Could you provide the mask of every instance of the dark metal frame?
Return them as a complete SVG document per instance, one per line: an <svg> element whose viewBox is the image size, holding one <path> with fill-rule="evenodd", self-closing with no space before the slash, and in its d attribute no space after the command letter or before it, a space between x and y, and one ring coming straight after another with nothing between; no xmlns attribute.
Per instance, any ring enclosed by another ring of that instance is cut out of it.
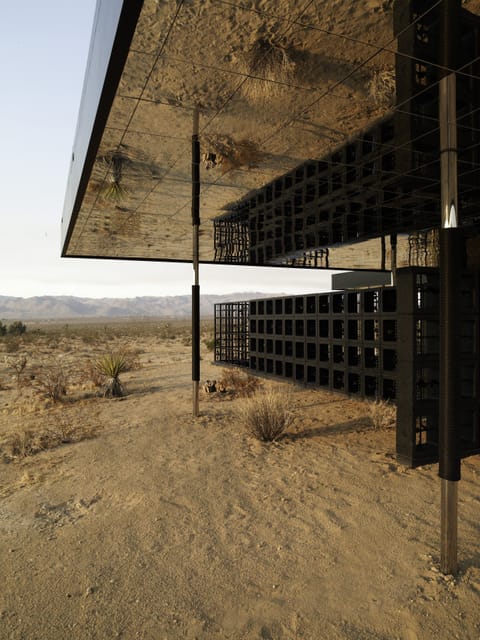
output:
<svg viewBox="0 0 480 640"><path fill-rule="evenodd" d="M215 361L219 364L242 365L259 374L285 378L297 383L364 398L392 400L397 406L397 425L396 444L398 458L407 465L414 466L438 461L439 383L439 270L434 268L414 267L397 270L397 286L283 297L243 302L224 303L215 306ZM457 413L463 456L480 452L480 273L463 272L459 283L461 303L458 311L462 329L459 341L458 366L462 401Z"/></svg>

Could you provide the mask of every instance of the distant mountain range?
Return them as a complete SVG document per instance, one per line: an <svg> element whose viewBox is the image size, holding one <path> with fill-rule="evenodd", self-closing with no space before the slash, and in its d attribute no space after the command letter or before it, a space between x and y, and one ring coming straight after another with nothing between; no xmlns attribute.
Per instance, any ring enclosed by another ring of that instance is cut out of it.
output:
<svg viewBox="0 0 480 640"><path fill-rule="evenodd" d="M191 316L191 296L179 296L122 298L103 298L99 299L68 296L41 296L24 298L18 297L0 296L0 320L35 320L81 318L161 317L178 318L186 318ZM201 316L206 317L212 317L214 313L214 303L270 297L271 294L247 292L249 293L234 293L227 295L201 295Z"/></svg>

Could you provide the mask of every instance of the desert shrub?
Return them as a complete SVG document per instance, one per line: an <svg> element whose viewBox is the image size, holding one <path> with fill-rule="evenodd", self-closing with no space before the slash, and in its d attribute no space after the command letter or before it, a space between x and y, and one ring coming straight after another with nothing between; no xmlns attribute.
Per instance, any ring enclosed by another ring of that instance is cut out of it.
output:
<svg viewBox="0 0 480 640"><path fill-rule="evenodd" d="M42 451L55 448L63 444L81 441L95 436L97 428L69 425L60 420L58 424L54 427L25 428L21 430L10 433L3 437L0 443L0 449L7 459L12 459L23 458L34 455Z"/></svg>
<svg viewBox="0 0 480 640"><path fill-rule="evenodd" d="M205 143L210 150L210 155L214 155L216 159L215 167L219 168L222 174L245 167L249 169L256 168L265 156L264 152L260 149L257 143L249 139L235 140L229 136L221 135L211 135L206 137Z"/></svg>
<svg viewBox="0 0 480 640"><path fill-rule="evenodd" d="M54 363L44 363L37 369L33 385L34 389L43 397L53 401L54 403L61 401L63 397L67 394L67 375L63 366L61 363L56 362Z"/></svg>
<svg viewBox="0 0 480 640"><path fill-rule="evenodd" d="M368 85L369 94L374 103L378 106L392 107L395 103L396 93L396 78L394 69L382 69L374 71L373 75Z"/></svg>
<svg viewBox="0 0 480 640"><path fill-rule="evenodd" d="M2 336L6 335L7 331L7 327L1 320L0 323L0 336Z"/></svg>
<svg viewBox="0 0 480 640"><path fill-rule="evenodd" d="M259 37L244 56L243 65L243 71L249 75L263 79L245 83L243 90L250 98L257 99L266 98L276 94L283 85L291 82L295 74L295 63L292 58L287 47L272 37Z"/></svg>
<svg viewBox="0 0 480 640"><path fill-rule="evenodd" d="M111 353L103 356L95 362L95 366L99 372L104 378L104 397L120 397L124 395L124 390L119 378L120 374L128 370L128 360L125 354Z"/></svg>
<svg viewBox="0 0 480 640"><path fill-rule="evenodd" d="M215 338L214 336L210 338L205 338L203 342L206 347L208 351L213 351L215 347Z"/></svg>
<svg viewBox="0 0 480 640"><path fill-rule="evenodd" d="M21 335L25 333L27 328L25 324L20 321L15 321L8 326L8 333L11 335Z"/></svg>
<svg viewBox="0 0 480 640"><path fill-rule="evenodd" d="M84 367L83 376L83 380L86 382L91 382L95 387L99 388L103 386L105 380L105 376L101 373L94 362L87 362Z"/></svg>
<svg viewBox="0 0 480 640"><path fill-rule="evenodd" d="M396 422L396 406L388 401L379 399L374 401L368 402L368 413L371 424L375 430L392 427Z"/></svg>
<svg viewBox="0 0 480 640"><path fill-rule="evenodd" d="M290 408L291 406L291 401L288 395L284 391L276 390L269 390L245 399L238 411L239 418L249 434L262 441L269 442L277 440L288 428L293 422L293 413Z"/></svg>
<svg viewBox="0 0 480 640"><path fill-rule="evenodd" d="M248 397L256 393L262 385L262 381L249 373L236 368L224 369L221 376L218 381L216 388L231 392L235 395L241 397Z"/></svg>
<svg viewBox="0 0 480 640"><path fill-rule="evenodd" d="M22 356L17 358L15 357L6 358L6 362L8 366L14 373L17 386L20 386L22 381L22 376L26 367L27 363L27 356Z"/></svg>
<svg viewBox="0 0 480 640"><path fill-rule="evenodd" d="M16 335L12 335L10 334L5 337L4 346L6 353L17 353L20 349L21 343L20 338Z"/></svg>

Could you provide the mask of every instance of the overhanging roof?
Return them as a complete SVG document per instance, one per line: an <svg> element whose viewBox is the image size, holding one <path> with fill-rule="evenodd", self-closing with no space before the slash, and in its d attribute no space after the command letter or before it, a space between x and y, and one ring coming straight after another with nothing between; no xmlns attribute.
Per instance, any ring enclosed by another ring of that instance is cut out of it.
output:
<svg viewBox="0 0 480 640"><path fill-rule="evenodd" d="M333 15L327 3L292 0L266 0L258 10L254 2L187 0L98 0L97 9L62 222L62 255L69 257L92 257L174 261L191 261L191 136L194 109L200 110L201 172L201 226L200 260L214 262L214 220L236 208L237 204L271 181L308 160L322 158L356 137L367 127L393 113L392 88L397 41L393 33L392 2L340 0ZM330 249L330 268L379 268L380 239L369 241L364 252L360 245ZM479 12L479 0L465 3L470 11ZM414 21L402 34L416 31ZM272 70L265 64L270 58L274 62Z"/></svg>

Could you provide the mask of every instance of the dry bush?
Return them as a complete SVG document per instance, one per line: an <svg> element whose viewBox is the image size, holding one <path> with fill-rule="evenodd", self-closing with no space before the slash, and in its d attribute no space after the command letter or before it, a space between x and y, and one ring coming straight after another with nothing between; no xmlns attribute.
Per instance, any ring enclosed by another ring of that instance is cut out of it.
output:
<svg viewBox="0 0 480 640"><path fill-rule="evenodd" d="M99 388L104 385L105 377L98 369L93 362L87 362L84 367L83 378L86 382L91 382L95 388Z"/></svg>
<svg viewBox="0 0 480 640"><path fill-rule="evenodd" d="M14 335L8 335L4 341L4 348L7 353L15 353L19 351L21 346L21 339Z"/></svg>
<svg viewBox="0 0 480 640"><path fill-rule="evenodd" d="M222 175L230 171L242 168L252 169L258 167L260 162L265 158L265 154L259 147L255 141L247 139L235 140L229 136L223 135L207 135L205 138L205 143L210 153L205 155L216 157L215 164L210 168L217 167L221 170Z"/></svg>
<svg viewBox="0 0 480 640"><path fill-rule="evenodd" d="M21 356L19 357L14 357L6 358L6 363L10 369L12 369L14 373L17 386L20 387L22 382L22 377L27 364L27 356Z"/></svg>
<svg viewBox="0 0 480 640"><path fill-rule="evenodd" d="M258 378L248 373L236 368L231 369L224 369L217 383L217 388L230 392L234 395L240 397L249 397L256 393L262 385L262 381Z"/></svg>
<svg viewBox="0 0 480 640"><path fill-rule="evenodd" d="M296 65L289 53L288 48L271 37L265 38L260 37L255 41L250 49L245 55L243 62L243 72L255 78L244 83L242 90L250 99L265 99L277 94L282 88L282 84L289 84L294 78Z"/></svg>
<svg viewBox="0 0 480 640"><path fill-rule="evenodd" d="M62 363L55 362L53 363L42 363L37 370L33 384L34 389L42 396L56 403L62 400L67 392L67 375Z"/></svg>
<svg viewBox="0 0 480 640"><path fill-rule="evenodd" d="M64 444L76 442L95 437L97 429L90 427L66 425L63 421L59 421L59 424L52 428L47 427L29 428L7 434L0 442L0 449L4 456L9 460L28 457L49 449L55 448Z"/></svg>
<svg viewBox="0 0 480 640"><path fill-rule="evenodd" d="M374 103L378 106L392 107L395 105L396 93L396 78L394 69L383 69L374 71L368 86L369 94Z"/></svg>
<svg viewBox="0 0 480 640"><path fill-rule="evenodd" d="M249 434L261 441L268 442L277 440L288 428L293 423L294 415L291 409L291 398L281 390L269 390L246 399L241 406L238 411L239 418Z"/></svg>
<svg viewBox="0 0 480 640"><path fill-rule="evenodd" d="M215 338L215 336L210 336L212 337L208 337L204 338L203 342L208 351L214 351L216 343Z"/></svg>
<svg viewBox="0 0 480 640"><path fill-rule="evenodd" d="M368 403L368 412L371 423L375 430L389 428L395 426L396 422L396 415L397 411L396 406L388 401L379 399Z"/></svg>

